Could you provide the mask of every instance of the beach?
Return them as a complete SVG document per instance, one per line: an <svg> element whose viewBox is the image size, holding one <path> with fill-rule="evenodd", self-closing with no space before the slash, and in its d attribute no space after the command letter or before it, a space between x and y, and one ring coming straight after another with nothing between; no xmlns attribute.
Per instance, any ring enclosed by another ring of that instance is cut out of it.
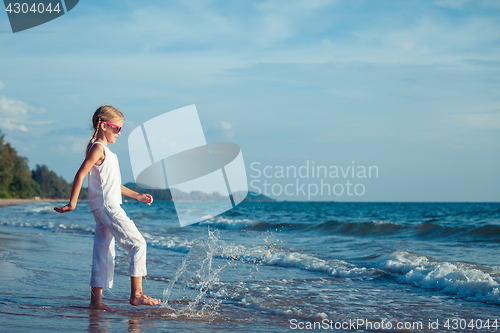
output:
<svg viewBox="0 0 500 333"><path fill-rule="evenodd" d="M164 301L161 307L133 307L128 304L129 286L127 254L117 246L114 288L104 290L104 301L117 312L88 310L94 222L86 202L80 202L74 212L59 215L51 209L66 202L31 202L0 208L0 280L3 287L0 303L1 331L123 332L184 331L217 332L221 331L286 332L309 328L318 330L384 332L461 332L460 323L490 325L499 320L500 293L499 288L500 268L498 244L500 240L500 204L496 203L263 203L243 203L220 216L183 228L179 226L172 202L155 202L152 207L136 202L127 202L122 205L148 242L148 277L143 283L145 293Z"/></svg>
<svg viewBox="0 0 500 333"><path fill-rule="evenodd" d="M60 202L60 200L50 199L0 199L0 207L5 207L14 205L25 204L35 202Z"/></svg>
<svg viewBox="0 0 500 333"><path fill-rule="evenodd" d="M10 206L19 204L23 204L38 201L34 199L0 199L0 207Z"/></svg>

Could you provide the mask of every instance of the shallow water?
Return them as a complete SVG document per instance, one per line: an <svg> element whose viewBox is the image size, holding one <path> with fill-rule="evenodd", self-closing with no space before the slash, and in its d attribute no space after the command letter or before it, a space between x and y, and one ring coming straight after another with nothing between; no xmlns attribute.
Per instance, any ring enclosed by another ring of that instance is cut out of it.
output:
<svg viewBox="0 0 500 333"><path fill-rule="evenodd" d="M128 305L129 281L126 275L128 262L127 254L117 247L115 287L103 293L107 304L119 310L115 313L87 311L94 221L86 203L80 203L75 211L63 215L52 212L53 205L44 202L0 208L0 279L4 288L0 296L1 330L73 331L106 332L129 330L133 332L174 330L278 332L309 325L333 323L344 324L358 320L363 330L398 332L437 332L428 325L439 321L439 331L471 331L460 328L461 318L472 324L500 321L500 259L498 246L500 242L500 203L244 203L218 217L184 228L179 226L172 203L155 203L152 207L136 202L127 202L122 205L148 241L148 277L143 287L150 296L164 299L163 307L154 308L136 308ZM403 325L399 331L395 326L399 323Z"/></svg>

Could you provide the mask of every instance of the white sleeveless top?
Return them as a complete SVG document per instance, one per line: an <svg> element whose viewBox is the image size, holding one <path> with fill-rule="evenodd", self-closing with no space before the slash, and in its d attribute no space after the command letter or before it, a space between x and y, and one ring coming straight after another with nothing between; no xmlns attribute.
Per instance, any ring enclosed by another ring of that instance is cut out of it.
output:
<svg viewBox="0 0 500 333"><path fill-rule="evenodd" d="M95 143L100 144L104 147L105 153L105 157L103 162L100 166L94 165L91 169L88 178L89 199L90 209L92 211L103 207L120 205L122 204L121 185L121 177L117 155L111 152L107 146L99 142L95 142L89 150L89 151Z"/></svg>

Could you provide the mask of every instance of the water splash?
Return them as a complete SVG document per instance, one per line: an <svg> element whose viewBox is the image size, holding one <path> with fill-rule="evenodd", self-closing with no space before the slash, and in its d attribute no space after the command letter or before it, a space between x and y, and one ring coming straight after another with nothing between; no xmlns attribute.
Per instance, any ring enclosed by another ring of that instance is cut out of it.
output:
<svg viewBox="0 0 500 333"><path fill-rule="evenodd" d="M281 230L269 230L262 233L264 245L250 248L240 245L229 243L223 241L218 230L212 231L208 228L208 236L195 239L192 243L189 251L179 267L163 292L163 301L161 307L169 310L168 315L174 317L182 315L193 317L206 317L216 315L221 302L225 300L241 300L239 289L249 281L257 279L259 275L259 267L273 262L267 262L269 257L274 260L272 254L277 248L277 243L287 243L286 239L279 239L275 232L281 232ZM240 276L241 281L236 285L222 283L219 279L220 274L226 267L236 270Z"/></svg>
<svg viewBox="0 0 500 333"><path fill-rule="evenodd" d="M225 244L220 238L220 234L217 230L213 232L208 229L208 238L201 237L194 240L189 251L175 275L168 284L163 293L163 301L161 307L174 311L171 315L177 316L182 315L201 317L212 316L217 309L221 301L220 297L226 296L221 294L220 290L219 274L227 265L225 261L213 260L224 252ZM217 298L213 297L208 297L212 293L216 293Z"/></svg>

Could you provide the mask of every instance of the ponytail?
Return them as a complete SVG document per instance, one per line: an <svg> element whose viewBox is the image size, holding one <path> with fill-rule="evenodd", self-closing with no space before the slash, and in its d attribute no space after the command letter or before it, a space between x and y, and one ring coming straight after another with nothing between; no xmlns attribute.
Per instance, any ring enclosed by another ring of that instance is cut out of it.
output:
<svg viewBox="0 0 500 333"><path fill-rule="evenodd" d="M96 127L95 131L92 138L89 142L87 146L86 152L85 156L87 156L90 148L95 141L96 136L98 132L100 123L101 123L101 119L99 117L98 123Z"/></svg>

